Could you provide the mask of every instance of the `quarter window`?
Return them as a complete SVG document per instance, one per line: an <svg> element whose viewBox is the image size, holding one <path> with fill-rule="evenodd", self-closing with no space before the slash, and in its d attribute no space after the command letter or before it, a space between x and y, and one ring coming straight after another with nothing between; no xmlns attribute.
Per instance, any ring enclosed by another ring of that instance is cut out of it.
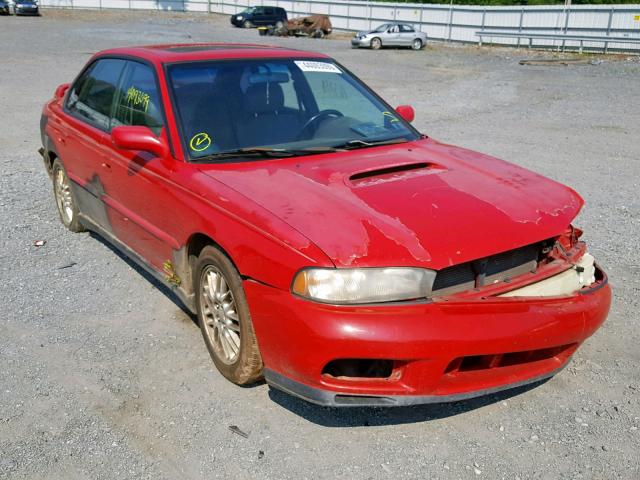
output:
<svg viewBox="0 0 640 480"><path fill-rule="evenodd" d="M109 120L117 83L121 75L126 61L118 59L103 59L95 62L74 84L70 92L67 103L67 109L73 114L86 120L97 127L105 131L109 129Z"/></svg>
<svg viewBox="0 0 640 480"><path fill-rule="evenodd" d="M162 114L161 103L154 73L151 67L141 63L130 61L125 71L117 97L115 113L112 122L112 127L119 126L147 126L158 136L164 124Z"/></svg>

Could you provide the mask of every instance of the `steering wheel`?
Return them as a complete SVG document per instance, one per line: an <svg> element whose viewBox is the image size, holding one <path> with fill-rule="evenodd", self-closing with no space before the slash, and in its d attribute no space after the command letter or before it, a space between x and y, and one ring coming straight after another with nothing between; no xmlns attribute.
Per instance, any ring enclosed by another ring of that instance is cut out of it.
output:
<svg viewBox="0 0 640 480"><path fill-rule="evenodd" d="M311 127L317 125L315 128L323 121L330 117L343 117L343 115L340 111L333 109L327 109L321 111L309 119L304 125L301 129L297 137L298 140L302 139L307 131L311 130Z"/></svg>

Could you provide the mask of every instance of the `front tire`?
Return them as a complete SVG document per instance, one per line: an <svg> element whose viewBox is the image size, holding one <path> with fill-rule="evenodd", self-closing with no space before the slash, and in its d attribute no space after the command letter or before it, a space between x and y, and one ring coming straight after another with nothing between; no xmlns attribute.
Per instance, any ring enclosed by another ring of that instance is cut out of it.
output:
<svg viewBox="0 0 640 480"><path fill-rule="evenodd" d="M253 25L252 24L249 20L245 20L242 25L244 29L245 28L248 29L248 28L252 28Z"/></svg>
<svg viewBox="0 0 640 480"><path fill-rule="evenodd" d="M378 37L374 37L371 41L370 43L371 49L375 50L379 50L380 49L382 45L382 41Z"/></svg>
<svg viewBox="0 0 640 480"><path fill-rule="evenodd" d="M75 233L85 231L79 220L79 211L75 197L72 190L71 183L61 162L57 158L53 163L52 167L53 177L53 187L56 204L61 221L67 229Z"/></svg>
<svg viewBox="0 0 640 480"><path fill-rule="evenodd" d="M211 246L205 246L198 258L195 271L196 303L198 320L205 343L216 367L225 378L238 385L252 384L261 378L263 365L252 323L249 307L245 297L240 276L231 261L219 250Z"/></svg>

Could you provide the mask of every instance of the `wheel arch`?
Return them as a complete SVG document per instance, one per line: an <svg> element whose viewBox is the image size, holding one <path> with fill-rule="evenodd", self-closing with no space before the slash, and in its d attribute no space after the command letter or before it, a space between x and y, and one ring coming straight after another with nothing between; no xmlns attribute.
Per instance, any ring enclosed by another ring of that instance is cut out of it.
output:
<svg viewBox="0 0 640 480"><path fill-rule="evenodd" d="M55 160L60 158L54 143L46 133L43 137L43 148L40 150L47 173L52 177L53 171L53 164Z"/></svg>
<svg viewBox="0 0 640 480"><path fill-rule="evenodd" d="M195 279L194 277L197 258L206 246L211 246L217 249L228 258L241 277L243 277L236 263L227 250L209 235L201 232L195 232L189 236L183 248L176 252L174 257L176 269L179 273L181 278L181 285L189 295L194 293Z"/></svg>

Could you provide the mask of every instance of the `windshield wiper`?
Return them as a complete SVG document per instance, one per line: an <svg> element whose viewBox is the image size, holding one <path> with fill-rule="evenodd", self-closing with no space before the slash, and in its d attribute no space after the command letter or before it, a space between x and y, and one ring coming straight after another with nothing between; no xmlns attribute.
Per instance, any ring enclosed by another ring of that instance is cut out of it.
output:
<svg viewBox="0 0 640 480"><path fill-rule="evenodd" d="M395 139L376 141L368 141L357 139L351 140L339 145L333 147L339 149L343 149L347 150L354 149L371 147L375 146L388 145L403 143L409 142L404 137L394 138Z"/></svg>
<svg viewBox="0 0 640 480"><path fill-rule="evenodd" d="M236 158L282 158L335 152L384 145L388 145L409 142L405 138L401 137L396 139L368 142L363 140L355 139L336 146L318 146L299 149L288 149L261 147L255 147L243 148L215 153L210 154L205 156L191 159L191 162L199 163Z"/></svg>
<svg viewBox="0 0 640 480"><path fill-rule="evenodd" d="M301 149L258 148L260 147L243 148L215 153L201 157L192 159L191 162L205 162L231 158L246 157L271 158L282 158L296 156L309 155L339 151L339 148L320 146L322 147L312 147Z"/></svg>

